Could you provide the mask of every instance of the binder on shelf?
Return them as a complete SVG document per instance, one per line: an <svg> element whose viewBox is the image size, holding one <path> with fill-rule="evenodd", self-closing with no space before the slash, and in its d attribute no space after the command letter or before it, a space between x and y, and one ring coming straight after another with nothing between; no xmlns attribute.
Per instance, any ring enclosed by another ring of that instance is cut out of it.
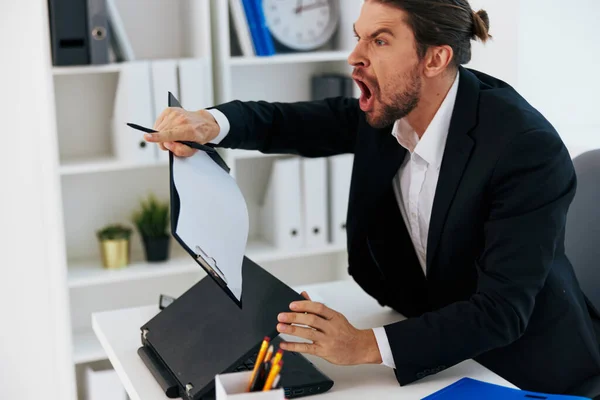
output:
<svg viewBox="0 0 600 400"><path fill-rule="evenodd" d="M133 119L146 126L154 126L153 112L154 106L152 99L150 61L137 61L129 63L123 64L120 74L115 99L112 124L112 134L113 152L119 161L139 163L151 163L156 161L155 147L148 144L143 138L143 133L135 134L126 124Z"/></svg>
<svg viewBox="0 0 600 400"><path fill-rule="evenodd" d="M263 0L249 0L252 2L255 9L259 34L261 40L264 47L264 55L268 56L273 55L276 53L274 45L274 42L267 25L264 13L263 4Z"/></svg>
<svg viewBox="0 0 600 400"><path fill-rule="evenodd" d="M253 0L241 0L244 10L249 28L254 46L256 55L260 56L265 55L265 49L261 39L261 36L258 23L258 19L255 8L253 4Z"/></svg>
<svg viewBox="0 0 600 400"><path fill-rule="evenodd" d="M251 35L247 17L243 5L242 0L230 0L230 10L234 27L235 33L238 39L243 56L250 57L255 56L256 54Z"/></svg>
<svg viewBox="0 0 600 400"><path fill-rule="evenodd" d="M329 221L330 243L337 245L345 245L347 237L346 230L346 221L351 178L353 162L353 154L345 154L329 157Z"/></svg>
<svg viewBox="0 0 600 400"><path fill-rule="evenodd" d="M135 61L135 55L130 40L126 31L119 11L114 0L106 0L106 5L108 21L110 44L115 54L117 62L130 61Z"/></svg>
<svg viewBox="0 0 600 400"><path fill-rule="evenodd" d="M267 188L264 202L260 210L260 215L263 237L270 243L280 249L295 249L303 247L304 237L302 228L301 193L300 170L300 157L274 160L269 182Z"/></svg>
<svg viewBox="0 0 600 400"><path fill-rule="evenodd" d="M109 61L109 33L106 0L87 0L87 8L88 36L90 63L95 65L102 64L107 64Z"/></svg>
<svg viewBox="0 0 600 400"><path fill-rule="evenodd" d="M179 98L178 81L178 62L175 60L156 60L151 62L151 73L153 109L152 123L146 126L153 126L155 121L168 106L168 98L167 94L170 92L177 98ZM161 150L157 144L150 144L154 148L156 159L167 162L169 159L169 152Z"/></svg>
<svg viewBox="0 0 600 400"><path fill-rule="evenodd" d="M360 96L360 90L358 86L351 77L345 77L344 80L344 85L343 96L345 97L352 98L356 98Z"/></svg>
<svg viewBox="0 0 600 400"><path fill-rule="evenodd" d="M342 96L349 97L354 97L354 81L349 77L342 74L328 73L326 74L316 75L312 77L311 82L312 85L311 90L311 95L313 100L320 100L332 97Z"/></svg>
<svg viewBox="0 0 600 400"><path fill-rule="evenodd" d="M86 1L53 0L49 0L49 11L52 55L53 65L58 66L86 65L90 63L89 50L89 37L87 27L87 18Z"/></svg>
<svg viewBox="0 0 600 400"><path fill-rule="evenodd" d="M303 220L304 220L303 229L306 247L322 247L326 246L329 240L328 230L327 193L327 160L324 158L306 158L302 160L301 182L302 186Z"/></svg>
<svg viewBox="0 0 600 400"><path fill-rule="evenodd" d="M179 75L179 85L180 89L179 94L182 104L186 104L186 109L196 111L212 106L211 91L210 85L211 83L210 71L208 63L208 59L183 59L178 61Z"/></svg>

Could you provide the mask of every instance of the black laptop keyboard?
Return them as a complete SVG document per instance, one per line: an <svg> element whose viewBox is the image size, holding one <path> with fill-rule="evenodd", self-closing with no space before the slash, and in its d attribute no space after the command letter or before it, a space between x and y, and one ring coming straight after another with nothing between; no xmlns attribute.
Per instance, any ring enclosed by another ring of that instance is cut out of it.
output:
<svg viewBox="0 0 600 400"><path fill-rule="evenodd" d="M236 372L253 370L258 356L258 352L256 352L245 361L241 363L238 367L236 367L234 371Z"/></svg>

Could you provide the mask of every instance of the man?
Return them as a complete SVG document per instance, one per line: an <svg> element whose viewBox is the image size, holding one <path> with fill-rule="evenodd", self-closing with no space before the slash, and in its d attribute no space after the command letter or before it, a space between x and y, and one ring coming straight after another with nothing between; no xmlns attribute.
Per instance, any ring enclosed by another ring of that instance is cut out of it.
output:
<svg viewBox="0 0 600 400"><path fill-rule="evenodd" d="M588 307L564 251L565 218L576 188L576 179L570 157L555 129L507 84L487 75L461 67L470 60L472 38L488 39L489 19L484 11L474 13L466 0L367 0L355 25L357 44L349 59L362 94L359 99L338 98L293 104L235 101L195 113L169 108L158 119L154 128L160 132L145 138L183 157L194 155L194 150L174 141L191 140L220 146L317 157L353 152L355 156L347 222L349 273L369 295L406 316L407 320L372 330L357 330L340 313L308 300L291 304L291 312L279 315L278 331L309 339L312 343L288 343L285 349L314 354L337 364L383 363L393 368L402 386L472 358L523 389L553 393L570 393L585 380L600 374L600 351L592 324L600 320L596 311Z"/></svg>

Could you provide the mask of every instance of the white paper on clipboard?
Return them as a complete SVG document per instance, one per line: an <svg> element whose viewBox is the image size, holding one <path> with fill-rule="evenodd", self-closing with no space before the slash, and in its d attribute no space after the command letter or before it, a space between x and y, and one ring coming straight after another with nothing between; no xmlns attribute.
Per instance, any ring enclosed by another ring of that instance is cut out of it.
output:
<svg viewBox="0 0 600 400"><path fill-rule="evenodd" d="M203 151L198 151L194 156L185 158L173 157L172 170L173 182L178 194L180 205L176 233L194 253L202 255L203 267L208 263L210 267L224 282L233 295L241 302L242 290L242 265L248 238L249 224L248 209L244 198L235 180Z"/></svg>

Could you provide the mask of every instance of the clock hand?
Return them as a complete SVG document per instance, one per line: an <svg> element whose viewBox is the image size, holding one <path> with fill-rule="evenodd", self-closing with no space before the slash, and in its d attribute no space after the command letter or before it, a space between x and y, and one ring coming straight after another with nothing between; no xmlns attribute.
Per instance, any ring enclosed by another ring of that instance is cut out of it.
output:
<svg viewBox="0 0 600 400"><path fill-rule="evenodd" d="M303 0L298 0L297 2L297 6L295 10L295 13L298 14L302 11L303 7L302 8L303 4Z"/></svg>
<svg viewBox="0 0 600 400"><path fill-rule="evenodd" d="M325 2L323 3L317 3L302 7L299 7L295 9L296 13L301 13L302 11L306 11L314 9L316 9L328 6L329 5Z"/></svg>

